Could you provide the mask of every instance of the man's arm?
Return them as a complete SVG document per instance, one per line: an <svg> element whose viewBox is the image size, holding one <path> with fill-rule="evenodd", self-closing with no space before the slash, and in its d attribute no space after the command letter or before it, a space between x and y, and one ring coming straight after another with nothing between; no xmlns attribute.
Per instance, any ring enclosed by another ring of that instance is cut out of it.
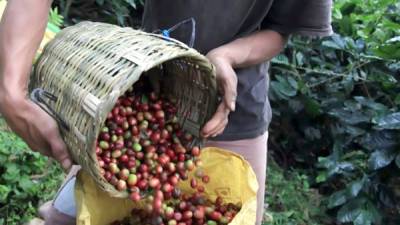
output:
<svg viewBox="0 0 400 225"><path fill-rule="evenodd" d="M211 56L222 57L226 59L231 64L233 68L241 68L250 66L258 64L269 60L280 53L286 44L288 37L279 33L275 31L269 30L263 30L246 37L240 38L236 40L225 45L219 47L211 51L208 55Z"/></svg>
<svg viewBox="0 0 400 225"><path fill-rule="evenodd" d="M245 37L237 39L229 43L214 49L206 55L215 66L217 71L217 76L218 82L224 93L224 98L222 103L218 107L217 111L211 119L203 128L202 133L204 137L213 137L222 133L228 122L228 116L230 112L235 110L237 83L237 78L234 69L246 67L258 64L271 59L282 51L287 41L288 37L277 32L269 30L264 30Z"/></svg>
<svg viewBox="0 0 400 225"><path fill-rule="evenodd" d="M47 0L9 0L0 24L0 62L1 68L0 87L0 91L2 95L2 100L6 101L10 99L25 97L27 92L27 83L33 60L35 53L42 39L47 23L47 15L52 1Z"/></svg>
<svg viewBox="0 0 400 225"><path fill-rule="evenodd" d="M0 23L0 111L10 126L18 135L22 137L31 148L44 154L53 157L59 161L65 169L69 168L71 164L65 145L60 137L57 125L53 119L27 98L28 94L27 86L33 60L38 47L42 39L47 23L48 14L51 4L51 0L9 0L2 19Z"/></svg>

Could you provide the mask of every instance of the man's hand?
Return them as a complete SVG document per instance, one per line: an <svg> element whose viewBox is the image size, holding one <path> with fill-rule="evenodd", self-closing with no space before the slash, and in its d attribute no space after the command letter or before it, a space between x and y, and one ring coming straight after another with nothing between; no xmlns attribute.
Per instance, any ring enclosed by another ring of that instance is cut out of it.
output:
<svg viewBox="0 0 400 225"><path fill-rule="evenodd" d="M59 133L58 126L51 116L50 116L38 106L34 103L24 98L7 97L6 94L1 93L2 95L0 102L0 110L5 118L11 129L25 141L32 150L37 151L47 156L52 157L58 161L66 171L70 168L72 164L68 151Z"/></svg>
<svg viewBox="0 0 400 225"><path fill-rule="evenodd" d="M243 68L261 63L270 59L279 53L287 42L288 36L269 30L263 30L238 39L214 49L207 54L207 57L216 68L217 78L218 85L223 96L223 100L218 107L216 112L209 122L203 127L202 133L203 137L215 137L223 132L228 122L228 116L230 112L235 110L235 105L237 93L237 77L234 69Z"/></svg>
<svg viewBox="0 0 400 225"><path fill-rule="evenodd" d="M237 77L235 72L228 58L227 58L216 49L207 54L207 57L210 61L216 68L216 73L218 86L221 94L223 94L223 99L218 107L216 112L210 120L205 125L202 130L202 134L204 138L210 137L214 137L222 133L228 123L228 116L231 111L235 111L235 107L237 94Z"/></svg>
<svg viewBox="0 0 400 225"><path fill-rule="evenodd" d="M48 14L52 0L14 0L8 2L0 23L0 111L13 131L24 139L30 148L43 154L54 158L59 161L64 169L69 169L71 165L71 161L66 147L60 136L56 122L50 116L34 103L27 99L27 88L29 76L32 66L32 62L38 47L42 40L44 32L46 28Z"/></svg>

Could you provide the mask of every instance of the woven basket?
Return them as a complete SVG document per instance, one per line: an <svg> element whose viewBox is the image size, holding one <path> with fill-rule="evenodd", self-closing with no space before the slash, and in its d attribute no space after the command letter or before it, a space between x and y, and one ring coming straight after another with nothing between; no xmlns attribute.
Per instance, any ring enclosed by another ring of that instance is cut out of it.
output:
<svg viewBox="0 0 400 225"><path fill-rule="evenodd" d="M163 91L177 99L178 113L178 119L183 128L195 136L194 142L201 142L199 135L200 129L215 111L217 103L217 93L215 73L214 68L205 57L193 49L178 41L158 35L102 23L84 22L68 27L58 34L45 48L43 53L38 61L30 81L30 90L42 89L47 92L52 94L53 99L46 99L42 102L51 114L65 123L60 128L62 136L75 162L82 166L94 179L101 188L115 197L126 197L127 193L118 191L103 178L100 172L95 153L96 139L108 113L114 106L118 97L122 95L143 75L147 75L151 72L163 80Z"/></svg>

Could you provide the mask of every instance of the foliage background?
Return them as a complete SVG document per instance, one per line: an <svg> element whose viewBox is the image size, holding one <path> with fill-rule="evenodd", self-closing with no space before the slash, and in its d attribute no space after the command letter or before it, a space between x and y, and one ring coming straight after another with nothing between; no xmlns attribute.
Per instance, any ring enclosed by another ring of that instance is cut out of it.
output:
<svg viewBox="0 0 400 225"><path fill-rule="evenodd" d="M349 224L361 225L376 224L393 225L400 224L400 157L399 141L400 133L400 85L398 81L400 74L400 3L396 0L334 0L333 25L335 33L332 37L320 39L310 39L299 37L292 37L285 51L273 60L271 68L271 84L270 95L274 116L270 129L270 157L267 188L267 210L274 220L267 216L266 224L280 225ZM26 145L5 128L4 122L0 121L0 224L18 224L34 216L38 205L53 196L62 178L61 169L50 160L29 151ZM50 18L59 23L59 12L64 18L64 25L68 26L83 20L99 21L128 26L139 27L143 1L136 0L55 0L52 5L58 8Z"/></svg>
<svg viewBox="0 0 400 225"><path fill-rule="evenodd" d="M399 129L400 119L399 106L400 100L398 79L400 74L400 3L395 0L337 0L334 5L333 14L333 24L336 34L331 37L318 40L292 38L285 52L273 60L271 75L273 76L270 95L275 116L272 123L270 145L276 160L286 168L306 168L312 186L319 189L319 192L327 197L326 204L330 215L335 216L337 223L353 223L358 225L379 224L400 224L400 182L399 175L400 169Z"/></svg>
<svg viewBox="0 0 400 225"><path fill-rule="evenodd" d="M46 158L37 153L33 153L18 137L7 129L4 121L0 119L0 224L21 224L32 218L37 213L37 206L46 201L51 199L56 192L62 178L62 171L58 165L53 161Z"/></svg>

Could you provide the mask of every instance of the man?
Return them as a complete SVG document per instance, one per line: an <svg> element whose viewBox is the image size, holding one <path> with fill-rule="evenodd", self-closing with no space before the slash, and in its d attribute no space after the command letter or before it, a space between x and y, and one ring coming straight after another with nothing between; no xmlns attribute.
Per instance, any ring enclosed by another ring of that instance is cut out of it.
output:
<svg viewBox="0 0 400 225"><path fill-rule="evenodd" d="M243 155L251 164L256 173L260 188L258 194L257 225L261 224L263 211L266 168L268 126L271 119L271 110L267 96L269 79L267 73L269 60L278 54L284 47L290 34L314 36L323 36L331 34L330 18L331 14L331 0L180 0L146 0L142 27L147 31L168 28L188 18L194 18L197 22L195 48L207 56L216 67L218 81L223 94L223 100L213 117L202 129L203 136L210 139L207 146L216 146L231 150ZM25 140L32 149L54 158L61 163L64 169L69 169L72 164L65 145L60 137L56 124L53 119L27 98L27 83L33 57L42 37L46 24L48 11L51 4L51 0L10 0L0 25L0 110L12 129ZM73 224L73 220L55 222L54 217L62 218L64 210L56 205L56 209L52 208L46 214L46 224ZM182 30L174 33L176 39L184 39L188 34ZM61 192L58 199L65 195Z"/></svg>

